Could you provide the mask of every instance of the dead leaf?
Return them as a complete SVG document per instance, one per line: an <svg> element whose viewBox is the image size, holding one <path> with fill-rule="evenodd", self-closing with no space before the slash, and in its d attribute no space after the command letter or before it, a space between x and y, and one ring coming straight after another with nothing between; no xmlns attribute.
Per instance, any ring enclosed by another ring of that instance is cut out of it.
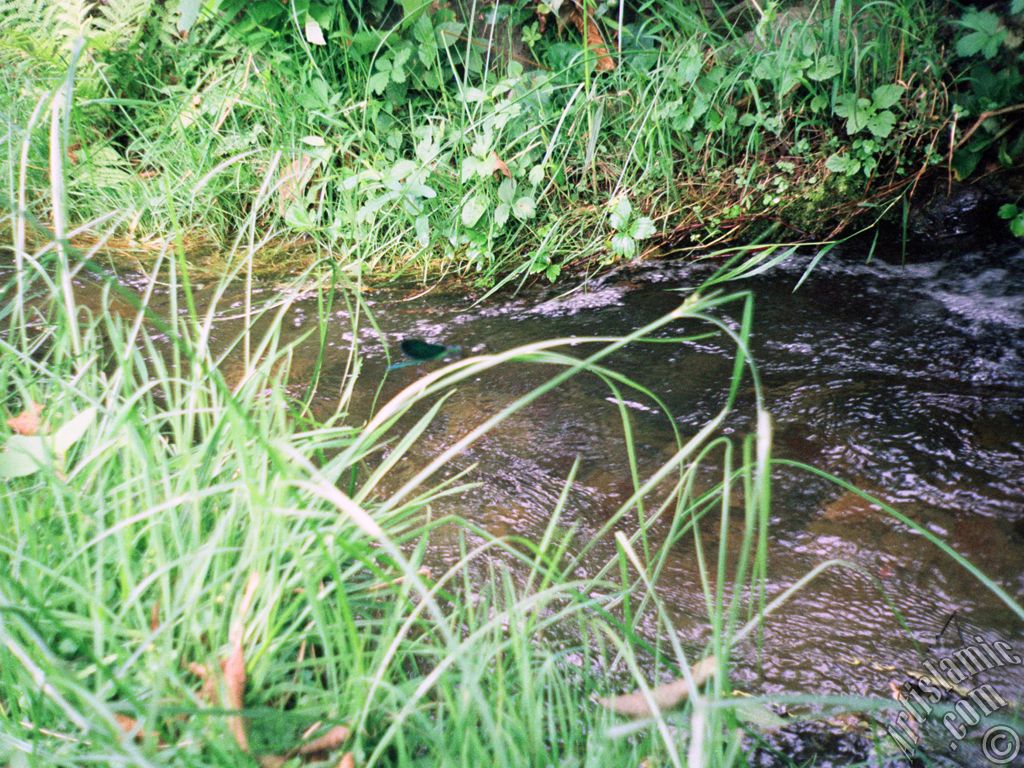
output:
<svg viewBox="0 0 1024 768"><path fill-rule="evenodd" d="M66 152L68 158L72 165L76 165L80 162L77 153L81 148L81 142L75 142L67 147Z"/></svg>
<svg viewBox="0 0 1024 768"><path fill-rule="evenodd" d="M299 755L309 755L321 753L326 753L334 751L349 739L351 732L349 728L343 725L339 725L331 728L323 735L299 747L298 752Z"/></svg>
<svg viewBox="0 0 1024 768"><path fill-rule="evenodd" d="M496 166L496 171L500 172L507 178L511 179L512 175L507 165L497 154L498 153L492 151L492 156Z"/></svg>
<svg viewBox="0 0 1024 768"><path fill-rule="evenodd" d="M118 725L125 734L132 737L136 743L142 743L147 739L153 739L161 747L167 746L157 736L154 732L146 732L142 730L139 721L129 716L118 713L114 713L114 717Z"/></svg>
<svg viewBox="0 0 1024 768"><path fill-rule="evenodd" d="M197 695L199 699L211 705L215 704L216 698L216 689L217 681L215 676L211 675L208 668L204 665L193 662L187 664L188 670L202 681L202 685Z"/></svg>
<svg viewBox="0 0 1024 768"><path fill-rule="evenodd" d="M114 717L119 727L128 735L132 735L136 741L142 741L142 732L136 719L126 715L115 713Z"/></svg>
<svg viewBox="0 0 1024 768"><path fill-rule="evenodd" d="M637 691L630 694L596 699L599 704L618 714L634 717L644 717L653 715L643 691ZM651 697L659 710L663 711L672 708L684 701L690 695L690 687L686 677L650 689ZM700 686L717 670L717 662L715 656L710 656L691 666L691 675L696 686Z"/></svg>
<svg viewBox="0 0 1024 768"><path fill-rule="evenodd" d="M353 752L346 752L342 757L335 768L355 768L355 760Z"/></svg>
<svg viewBox="0 0 1024 768"><path fill-rule="evenodd" d="M151 607L150 618L150 624L149 624L151 632L155 632L159 629L160 623L160 603L158 598Z"/></svg>
<svg viewBox="0 0 1024 768"><path fill-rule="evenodd" d="M581 34L587 41L588 46L597 59L595 67L597 71L610 71L616 68L615 62L603 40L599 29L592 15L587 14L585 21L582 14L577 10L573 10L572 19Z"/></svg>
<svg viewBox="0 0 1024 768"><path fill-rule="evenodd" d="M310 180L313 157L304 154L282 166L278 188L278 203L279 213L283 216L290 203L301 198Z"/></svg>
<svg viewBox="0 0 1024 768"><path fill-rule="evenodd" d="M244 706L244 694L246 678L243 643L244 628L240 623L236 623L231 630L231 650L223 666L225 682L226 699L225 704L228 709L241 710ZM249 746L247 732L247 722L240 716L235 715L228 718L229 729L243 752L249 752Z"/></svg>
<svg viewBox="0 0 1024 768"><path fill-rule="evenodd" d="M43 405L30 401L26 405L25 409L21 414L7 419L6 424L16 434L24 436L33 436L38 432L40 425L40 416L43 410Z"/></svg>
<svg viewBox="0 0 1024 768"><path fill-rule="evenodd" d="M246 674L244 654L244 622L259 582L259 575L254 573L250 577L235 620L232 624L229 633L230 652L223 664L226 697L225 706L230 709L239 710L244 709L244 697L246 681ZM243 717L235 715L228 718L229 729L243 752L249 752L248 731L248 721Z"/></svg>

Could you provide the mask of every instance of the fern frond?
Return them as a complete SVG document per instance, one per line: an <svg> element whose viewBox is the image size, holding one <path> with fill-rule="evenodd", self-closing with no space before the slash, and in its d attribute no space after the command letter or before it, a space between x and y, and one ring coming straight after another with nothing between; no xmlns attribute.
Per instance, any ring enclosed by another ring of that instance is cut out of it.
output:
<svg viewBox="0 0 1024 768"><path fill-rule="evenodd" d="M62 45L57 39L55 18L59 4L42 0L0 0L0 41L5 52L19 52L32 58L53 63Z"/></svg>
<svg viewBox="0 0 1024 768"><path fill-rule="evenodd" d="M146 20L154 9L154 0L110 0L99 6L93 20L95 32L92 42L100 50L110 50L127 48L136 41L144 28Z"/></svg>
<svg viewBox="0 0 1024 768"><path fill-rule="evenodd" d="M62 47L69 51L75 40L80 37L88 40L91 36L93 30L90 13L96 0L59 0L53 4L53 17L54 35L62 41Z"/></svg>

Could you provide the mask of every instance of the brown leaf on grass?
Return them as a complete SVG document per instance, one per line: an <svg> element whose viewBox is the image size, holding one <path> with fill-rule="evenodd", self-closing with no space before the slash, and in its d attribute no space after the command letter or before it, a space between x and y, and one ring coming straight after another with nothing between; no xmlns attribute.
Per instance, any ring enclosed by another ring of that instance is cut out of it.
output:
<svg viewBox="0 0 1024 768"><path fill-rule="evenodd" d="M353 752L346 752L342 757L335 768L355 768L355 760Z"/></svg>
<svg viewBox="0 0 1024 768"><path fill-rule="evenodd" d="M160 623L160 602L158 598L151 607L150 616L150 621L149 625L151 632L155 632L159 629Z"/></svg>
<svg viewBox="0 0 1024 768"><path fill-rule="evenodd" d="M313 157L304 154L281 167L278 189L278 212L283 215L291 203L302 197L309 183L312 173Z"/></svg>
<svg viewBox="0 0 1024 768"><path fill-rule="evenodd" d="M202 681L202 685L197 695L199 699L211 705L215 704L216 698L216 691L217 681L215 676L210 674L209 669L204 665L193 662L187 664L188 670Z"/></svg>
<svg viewBox="0 0 1024 768"><path fill-rule="evenodd" d="M146 732L142 730L139 721L132 717L115 712L114 717L118 725L125 734L132 737L136 743L141 743L150 738L154 740L161 747L165 746L163 742L157 736L154 732Z"/></svg>
<svg viewBox="0 0 1024 768"><path fill-rule="evenodd" d="M66 147L66 154L72 165L77 165L79 161L77 152L81 150L81 142L75 142Z"/></svg>
<svg viewBox="0 0 1024 768"><path fill-rule="evenodd" d="M632 717L645 717L654 714L643 691L637 691L633 693L614 697L598 698L597 703L616 713ZM691 690L686 677L650 689L651 697L660 711L670 709L684 701L689 695ZM694 684L699 687L717 670L717 662L714 656L710 656L692 665L691 672Z"/></svg>
<svg viewBox="0 0 1024 768"><path fill-rule="evenodd" d="M240 710L244 709L244 697L246 681L246 674L244 652L244 622L259 582L259 575L254 573L250 577L235 620L232 624L229 634L230 652L223 664L225 687L225 704L228 709ZM228 717L229 729L243 752L250 752L247 719L238 715Z"/></svg>
<svg viewBox="0 0 1024 768"><path fill-rule="evenodd" d="M294 748L283 754L277 755L262 755L257 757L257 761L261 768L279 768L284 765L295 756L301 756L305 760L319 756L325 756L339 748L350 737L351 731L347 726L339 725L331 728L323 735L313 740ZM319 721L303 734L303 739L320 727Z"/></svg>
<svg viewBox="0 0 1024 768"><path fill-rule="evenodd" d="M296 752L300 755L310 755L322 753L326 753L334 751L349 739L351 732L349 728L343 725L339 725L331 728L323 735L300 746Z"/></svg>
<svg viewBox="0 0 1024 768"><path fill-rule="evenodd" d="M492 151L492 155L496 166L496 171L501 173L507 178L511 179L512 175L506 163L499 157L497 153Z"/></svg>
<svg viewBox="0 0 1024 768"><path fill-rule="evenodd" d="M246 680L243 641L244 628L240 622L232 626L231 633L231 650L223 666L225 682L225 704L228 709L241 710L244 706L244 695ZM228 725L231 732L242 751L249 752L249 745L247 731L247 721L242 716L234 715L228 717Z"/></svg>
<svg viewBox="0 0 1024 768"><path fill-rule="evenodd" d="M43 410L43 405L29 401L21 414L7 419L6 424L14 433L24 436L31 436L36 435L40 427L40 416Z"/></svg>
<svg viewBox="0 0 1024 768"><path fill-rule="evenodd" d="M114 717L118 725L125 734L133 736L136 741L140 741L144 738L138 722L135 718L115 712Z"/></svg>
<svg viewBox="0 0 1024 768"><path fill-rule="evenodd" d="M592 15L588 14L585 17L575 8L572 12L572 19L580 33L586 40L588 46L597 59L595 66L597 71L610 71L616 68L615 62L610 54L599 29Z"/></svg>

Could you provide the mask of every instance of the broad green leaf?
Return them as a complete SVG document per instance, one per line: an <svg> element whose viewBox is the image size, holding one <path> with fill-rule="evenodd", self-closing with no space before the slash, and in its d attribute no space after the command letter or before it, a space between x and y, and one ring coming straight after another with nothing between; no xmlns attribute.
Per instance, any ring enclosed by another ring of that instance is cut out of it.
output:
<svg viewBox="0 0 1024 768"><path fill-rule="evenodd" d="M628 258L633 256L636 251L636 244L632 237L625 234L617 234L611 238L611 248L614 253Z"/></svg>
<svg viewBox="0 0 1024 768"><path fill-rule="evenodd" d="M1019 238L1024 237L1024 213L1018 215L1011 220L1009 225L1011 232L1014 236Z"/></svg>
<svg viewBox="0 0 1024 768"><path fill-rule="evenodd" d="M528 175L528 180L532 187L538 186L544 179L544 170L543 166L538 164L532 167Z"/></svg>
<svg viewBox="0 0 1024 768"><path fill-rule="evenodd" d="M34 436L12 435L0 453L0 479L9 479L31 475L45 467L51 465L52 460L47 444L48 438L43 436Z"/></svg>
<svg viewBox="0 0 1024 768"><path fill-rule="evenodd" d="M1016 204L1008 203L1000 206L997 212L997 215L1004 220L1008 220L1017 216L1020 210Z"/></svg>
<svg viewBox="0 0 1024 768"><path fill-rule="evenodd" d="M400 49L395 53L393 67L396 68L402 68L409 60L412 53L412 49L408 47L405 47Z"/></svg>
<svg viewBox="0 0 1024 768"><path fill-rule="evenodd" d="M436 29L438 42L441 46L446 48L458 41L461 37L466 27L464 23L456 21L449 21L438 25Z"/></svg>
<svg viewBox="0 0 1024 768"><path fill-rule="evenodd" d="M807 75L812 81L820 82L828 80L840 73L841 68L834 56L829 55L825 55L815 62L813 66L807 70Z"/></svg>
<svg viewBox="0 0 1024 768"><path fill-rule="evenodd" d="M515 197L516 187L515 182L511 179L506 178L500 184L497 192L499 200L510 205Z"/></svg>
<svg viewBox="0 0 1024 768"><path fill-rule="evenodd" d="M827 159L825 164L827 169L835 173L839 173L848 176L853 176L860 170L861 164L857 159L842 155L834 154Z"/></svg>
<svg viewBox="0 0 1024 768"><path fill-rule="evenodd" d="M896 118L894 114L889 110L885 110L870 116L867 121L866 126L873 135L879 138L884 138L890 135L895 124Z"/></svg>
<svg viewBox="0 0 1024 768"><path fill-rule="evenodd" d="M476 156L480 158L489 158L491 152L492 140L492 136L485 132L475 138L470 151Z"/></svg>
<svg viewBox="0 0 1024 768"><path fill-rule="evenodd" d="M632 237L636 240L641 240L649 238L656 232L656 228L652 219L646 216L642 216L636 220L631 230Z"/></svg>
<svg viewBox="0 0 1024 768"><path fill-rule="evenodd" d="M881 110L887 109L897 104L905 91L905 87L895 84L877 86L872 93L872 103L875 108Z"/></svg>
<svg viewBox="0 0 1024 768"><path fill-rule="evenodd" d="M866 127L868 121L872 113L873 108L870 100L865 98L858 98L854 104L847 119L847 131L851 136Z"/></svg>
<svg viewBox="0 0 1024 768"><path fill-rule="evenodd" d="M952 166L957 180L964 180L973 173L981 159L981 152L964 149L955 153L953 159Z"/></svg>
<svg viewBox="0 0 1024 768"><path fill-rule="evenodd" d="M529 219L534 217L536 212L535 200L529 196L521 196L515 202L513 206L513 212L516 217L521 220Z"/></svg>
<svg viewBox="0 0 1024 768"><path fill-rule="evenodd" d="M403 10L403 18L402 25L406 26L416 21L430 6L429 0L399 0Z"/></svg>
<svg viewBox="0 0 1024 768"><path fill-rule="evenodd" d="M416 218L415 223L416 239L419 245L424 248L428 246L430 241L429 230L429 221L427 216L423 215Z"/></svg>
<svg viewBox="0 0 1024 768"><path fill-rule="evenodd" d="M511 208L509 204L503 202L496 207L494 213L494 222L496 226L503 227L508 220L511 212Z"/></svg>
<svg viewBox="0 0 1024 768"><path fill-rule="evenodd" d="M285 211L284 219L289 226L299 231L310 231L315 228L315 224L310 214L305 200L296 200L291 202Z"/></svg>
<svg viewBox="0 0 1024 768"><path fill-rule="evenodd" d="M680 60L675 69L675 78L677 82L683 85L692 85L700 74L704 63L703 55L698 51L693 50Z"/></svg>
<svg viewBox="0 0 1024 768"><path fill-rule="evenodd" d="M857 95L852 93L842 94L836 98L833 110L836 115L843 118L847 118L855 110L857 99Z"/></svg>
<svg viewBox="0 0 1024 768"><path fill-rule="evenodd" d="M95 421L97 413L96 408L91 407L85 409L61 426L53 435L52 442L54 453L62 458L74 444L78 442Z"/></svg>
<svg viewBox="0 0 1024 768"><path fill-rule="evenodd" d="M390 71L378 71L372 75L368 80L368 88L375 94L380 95L384 93L390 80Z"/></svg>
<svg viewBox="0 0 1024 768"><path fill-rule="evenodd" d="M487 209L488 202L487 198L482 195L477 194L470 198L465 204L462 209L461 216L461 220L464 226L468 228L473 228L479 221Z"/></svg>
<svg viewBox="0 0 1024 768"><path fill-rule="evenodd" d="M958 54L963 57L970 57L979 53L987 60L995 57L1000 46L1007 36L1007 31L997 15L989 11L978 11L972 9L963 15L958 25L973 31L957 39L955 47Z"/></svg>
<svg viewBox="0 0 1024 768"><path fill-rule="evenodd" d="M631 203L627 197L621 197L616 204L610 217L610 223L613 229L620 231L624 230L632 213L632 207Z"/></svg>

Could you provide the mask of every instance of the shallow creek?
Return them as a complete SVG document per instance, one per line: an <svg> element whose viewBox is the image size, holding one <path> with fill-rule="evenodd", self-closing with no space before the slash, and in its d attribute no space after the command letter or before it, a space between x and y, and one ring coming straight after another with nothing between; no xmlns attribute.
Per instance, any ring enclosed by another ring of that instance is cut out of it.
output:
<svg viewBox="0 0 1024 768"><path fill-rule="evenodd" d="M1020 601L1024 589L1024 251L1011 244L906 266L829 256L794 293L807 261L798 259L733 287L753 289L756 297L753 350L774 424L774 454L825 469L884 499L951 545ZM1024 656L1024 626L1001 601L930 543L850 493L804 472L781 466L774 471L767 593L770 599L825 559L843 558L863 570L834 570L816 579L765 623L762 665L739 656L735 685L747 691L892 697L891 684L900 684L926 660L949 656L981 634L989 643L1001 638ZM460 496L435 502L433 514L458 513L495 535L541 538L574 460L581 463L563 520L584 542L633 491L619 410L607 387L593 376L579 376L543 398L476 443L457 463L482 483ZM396 355L400 338L415 337L462 347L465 353L496 352L543 338L625 334L670 311L713 270L714 265L665 263L619 271L567 296L555 289L535 289L474 303L466 294L389 288L365 293L380 331L363 322L359 335L364 364L352 407L357 417L369 414L386 367L382 335ZM607 364L664 397L682 434L692 434L722 407L735 348L721 335L678 345L635 345L616 354ZM498 409L552 375L552 367L520 364L462 384L395 476L395 484ZM691 539L678 543L656 585L684 644L697 649L707 637L706 610ZM670 457L675 442L667 419L642 398L627 394L642 475ZM344 359L352 340L345 312L339 309L316 405L319 413L332 413L343 382ZM966 688L988 681L1012 708L1024 699L1024 665L1005 665L964 682ZM924 736L938 763L971 765L980 759L977 743L950 748L951 734L939 724ZM753 427L753 399L747 387L723 431L738 438ZM315 301L297 301L285 324L296 337L316 326ZM439 531L428 558L436 569L460 558L458 539ZM439 362L387 373L379 397L385 400ZM860 749L855 738L827 747L780 743L785 751L810 749L855 757ZM227 339L239 331L237 301L213 332ZM596 548L593 562L605 562L613 547ZM652 612L643 632L659 632ZM893 605L904 615L906 629L894 618ZM714 548L716 531L701 528Z"/></svg>

